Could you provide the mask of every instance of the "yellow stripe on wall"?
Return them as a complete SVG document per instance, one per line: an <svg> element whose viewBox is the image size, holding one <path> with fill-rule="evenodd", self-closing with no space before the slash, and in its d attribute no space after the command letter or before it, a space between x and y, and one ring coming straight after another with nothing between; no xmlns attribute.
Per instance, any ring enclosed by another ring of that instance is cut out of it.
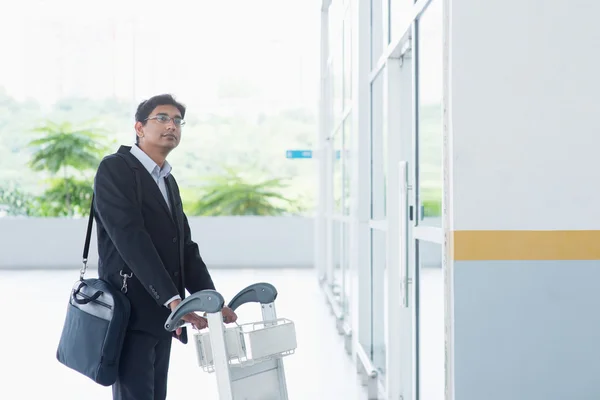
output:
<svg viewBox="0 0 600 400"><path fill-rule="evenodd" d="M600 231L581 230L577 231L570 230L540 231L454 231L452 235L453 239L453 258L458 261L491 260L600 260Z"/></svg>

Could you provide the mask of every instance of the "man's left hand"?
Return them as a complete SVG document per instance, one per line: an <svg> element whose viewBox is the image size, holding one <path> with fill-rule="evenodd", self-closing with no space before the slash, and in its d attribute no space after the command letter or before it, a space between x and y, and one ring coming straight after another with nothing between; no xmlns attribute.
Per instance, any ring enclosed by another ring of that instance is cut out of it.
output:
<svg viewBox="0 0 600 400"><path fill-rule="evenodd" d="M232 323L236 321L237 320L237 316L235 312L230 308L226 306L222 308L222 312L223 318L225 323Z"/></svg>

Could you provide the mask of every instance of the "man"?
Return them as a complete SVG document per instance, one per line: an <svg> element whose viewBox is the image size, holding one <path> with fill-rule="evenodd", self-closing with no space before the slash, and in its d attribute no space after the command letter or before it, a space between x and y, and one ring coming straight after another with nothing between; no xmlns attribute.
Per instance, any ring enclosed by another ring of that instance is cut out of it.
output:
<svg viewBox="0 0 600 400"><path fill-rule="evenodd" d="M120 361L119 376L112 389L114 400L162 400L166 398L168 373L172 336L187 344L186 328L178 328L173 334L164 329L164 324L170 313L183 300L186 289L191 293L206 289L215 289L212 279L199 253L198 245L192 241L188 220L183 211L179 190L166 158L180 143L186 108L169 95L159 95L142 102L138 107L135 117L136 144L130 147L122 145L117 152L104 158L98 167L94 188L99 260L99 277L122 289L130 300L131 316ZM197 329L206 328L207 320L192 312L182 318ZM230 308L224 308L223 314L227 323L234 322L238 318Z"/></svg>

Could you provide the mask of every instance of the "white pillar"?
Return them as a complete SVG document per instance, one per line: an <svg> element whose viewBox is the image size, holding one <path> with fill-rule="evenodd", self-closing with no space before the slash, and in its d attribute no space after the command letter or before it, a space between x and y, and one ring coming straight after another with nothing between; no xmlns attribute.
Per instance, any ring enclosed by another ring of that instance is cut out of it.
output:
<svg viewBox="0 0 600 400"><path fill-rule="evenodd" d="M447 227L451 231L447 264L451 272L452 335L452 385L449 400L491 400L600 399L600 316L600 136L598 132L600 104L600 56L598 52L600 3L590 1L448 0L449 14L447 66L448 158Z"/></svg>

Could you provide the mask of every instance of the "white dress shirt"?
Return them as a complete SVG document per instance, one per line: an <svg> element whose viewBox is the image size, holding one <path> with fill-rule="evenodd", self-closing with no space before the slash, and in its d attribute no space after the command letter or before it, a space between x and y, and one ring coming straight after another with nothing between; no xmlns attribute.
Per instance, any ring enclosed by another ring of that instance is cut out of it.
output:
<svg viewBox="0 0 600 400"><path fill-rule="evenodd" d="M170 210L171 206L165 181L172 169L171 165L165 160L162 168L155 162L140 148L135 144L133 144L130 151L143 165L157 184L160 191ZM178 294L163 304L168 308L168 304L177 299L181 299L181 298Z"/></svg>

